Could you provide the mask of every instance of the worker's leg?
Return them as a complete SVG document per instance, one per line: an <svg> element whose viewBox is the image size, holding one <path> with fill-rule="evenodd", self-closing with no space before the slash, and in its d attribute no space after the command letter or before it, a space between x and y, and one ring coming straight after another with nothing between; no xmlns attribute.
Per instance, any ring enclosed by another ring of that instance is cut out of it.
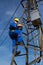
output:
<svg viewBox="0 0 43 65"><path fill-rule="evenodd" d="M18 47L18 45L16 45L17 41L18 40L13 40L13 51L12 51L14 55L15 56L20 54L20 51L17 51Z"/></svg>
<svg viewBox="0 0 43 65"><path fill-rule="evenodd" d="M13 65L14 58L16 50L16 41L14 40L11 41L13 42L12 45L13 50L12 48L12 54L11 65Z"/></svg>
<svg viewBox="0 0 43 65"><path fill-rule="evenodd" d="M23 45L24 45L23 38L21 35L19 36L18 37L18 44Z"/></svg>
<svg viewBox="0 0 43 65"><path fill-rule="evenodd" d="M13 65L14 59L14 57L20 53L21 52L17 52L16 40L13 40L13 50L12 51L13 55L12 53L11 65Z"/></svg>
<svg viewBox="0 0 43 65"><path fill-rule="evenodd" d="M14 55L14 50L15 52L17 48L16 44L16 40L12 40L13 44L12 42L13 49L12 52Z"/></svg>

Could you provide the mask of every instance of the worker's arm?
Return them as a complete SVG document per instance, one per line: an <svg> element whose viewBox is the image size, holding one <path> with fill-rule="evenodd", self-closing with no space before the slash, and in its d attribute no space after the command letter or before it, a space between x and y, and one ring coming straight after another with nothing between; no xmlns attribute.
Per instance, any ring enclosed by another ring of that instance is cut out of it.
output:
<svg viewBox="0 0 43 65"><path fill-rule="evenodd" d="M18 29L17 24L16 25L13 21L12 23L11 21L9 29L12 30Z"/></svg>

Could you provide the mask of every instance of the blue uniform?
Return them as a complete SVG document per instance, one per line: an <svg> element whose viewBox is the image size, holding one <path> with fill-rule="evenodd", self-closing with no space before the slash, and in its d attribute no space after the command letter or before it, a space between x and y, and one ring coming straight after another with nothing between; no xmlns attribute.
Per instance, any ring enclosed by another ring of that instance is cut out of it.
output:
<svg viewBox="0 0 43 65"><path fill-rule="evenodd" d="M22 30L18 29L17 34L18 34L18 38L17 39L18 43L22 42L23 41L22 34Z"/></svg>
<svg viewBox="0 0 43 65"><path fill-rule="evenodd" d="M11 22L10 24L9 31L10 38L12 39L13 45L13 54L14 52L14 47L18 41L18 43L19 43L23 41L22 34L22 30L18 29L18 27L16 23L15 22Z"/></svg>
<svg viewBox="0 0 43 65"><path fill-rule="evenodd" d="M17 38L18 34L17 35L16 31L18 28L17 24L15 22L11 22L10 25L9 29L9 33L10 37L12 40Z"/></svg>

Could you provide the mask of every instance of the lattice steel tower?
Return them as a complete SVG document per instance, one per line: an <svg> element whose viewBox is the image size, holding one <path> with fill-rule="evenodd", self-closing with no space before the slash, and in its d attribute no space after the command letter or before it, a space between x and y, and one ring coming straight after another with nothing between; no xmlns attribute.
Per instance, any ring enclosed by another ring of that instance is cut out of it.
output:
<svg viewBox="0 0 43 65"><path fill-rule="evenodd" d="M25 43L19 46L23 46L25 48L26 52L26 53L27 54L22 54L18 56L24 56L25 55L26 59L26 64L24 65L37 65L37 62L39 64L41 60L42 56L43 58L42 52L43 54L43 42L42 44L43 40L42 37L43 39L42 34L42 30L43 32L42 27L42 23L40 18L40 14L38 8L38 4L36 3L42 0L21 0L21 4L24 10L22 16L21 20L20 20L23 25L25 26L26 30L27 33L23 33L26 37L27 35L27 43L25 45ZM29 48L33 49L34 53L33 52L34 58L30 63L29 61L29 57L30 59L29 54ZM16 64L14 65L17 65L15 61L12 61ZM37 53L38 51L38 55L37 57ZM31 36L32 36L32 37L31 38ZM17 57L17 56L16 55L16 57ZM12 63L12 65L13 65L13 64Z"/></svg>

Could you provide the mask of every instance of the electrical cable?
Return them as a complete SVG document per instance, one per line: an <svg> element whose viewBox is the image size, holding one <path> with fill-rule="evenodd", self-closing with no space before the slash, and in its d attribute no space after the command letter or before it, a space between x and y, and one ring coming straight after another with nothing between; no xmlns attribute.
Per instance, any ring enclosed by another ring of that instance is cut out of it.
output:
<svg viewBox="0 0 43 65"><path fill-rule="evenodd" d="M19 8L20 6L20 2L17 7L12 16L6 25L4 29L0 35L1 38L4 32L8 26L11 20L12 19Z"/></svg>
<svg viewBox="0 0 43 65"><path fill-rule="evenodd" d="M17 7L12 16L6 25L0 36L1 38L4 32L8 26L11 20L12 19L19 8L20 6L20 2ZM0 45L1 46L7 38L7 35Z"/></svg>

